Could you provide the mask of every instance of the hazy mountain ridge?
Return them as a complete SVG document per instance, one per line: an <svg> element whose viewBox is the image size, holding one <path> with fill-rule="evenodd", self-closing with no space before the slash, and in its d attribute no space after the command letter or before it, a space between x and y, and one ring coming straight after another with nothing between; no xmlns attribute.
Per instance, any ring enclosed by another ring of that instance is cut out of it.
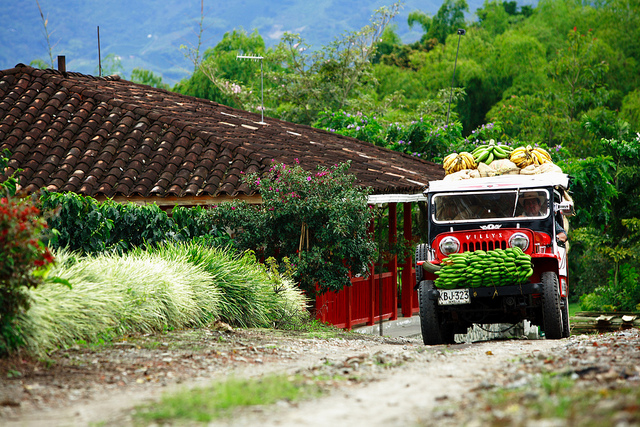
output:
<svg viewBox="0 0 640 427"><path fill-rule="evenodd" d="M120 56L127 78L135 67L145 68L163 76L165 82L172 84L191 73L194 68L179 49L180 45L196 46L201 1L195 0L169 0L160 2L149 0L126 1L122 0L89 0L80 2L72 0L39 0L42 11L47 20L54 59L59 55L66 55L67 70L98 75L98 48L97 27L100 26L100 46L102 59L111 53ZM367 24L375 9L392 3L379 0L355 0L351 1L323 0L308 2L301 0L276 0L269 2L254 0L240 0L235 2L219 2L205 1L204 8L205 19L202 51L217 44L225 32L240 28L250 31L257 29L269 47L277 44L284 32L299 32L313 48L319 48L346 31L356 30ZM0 16L4 23L0 28L0 69L10 68L19 63L28 64L37 58L50 63L42 19L35 0L6 3ZM434 15L441 5L441 0L424 2L412 0L404 2L404 7L393 23L404 42L412 42L420 37L421 29L411 30L407 25L407 17L410 11L418 9ZM483 4L480 0L469 1L470 10L474 11Z"/></svg>

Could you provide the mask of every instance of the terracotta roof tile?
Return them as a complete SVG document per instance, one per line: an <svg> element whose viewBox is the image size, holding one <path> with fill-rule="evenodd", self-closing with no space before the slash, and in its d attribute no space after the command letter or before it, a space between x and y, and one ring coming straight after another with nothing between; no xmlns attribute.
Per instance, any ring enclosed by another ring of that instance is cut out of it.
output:
<svg viewBox="0 0 640 427"><path fill-rule="evenodd" d="M421 192L428 180L441 178L444 174L440 166L356 140L309 127L268 118L260 125L260 115L238 110L212 102L132 83L113 76L99 78L71 72L63 73L52 70L37 70L20 64L12 69L0 71L0 149L10 149L9 172L21 167L20 184L27 189L47 188L51 191L74 191L97 197L182 197L254 194L254 190L242 182L242 172L267 172L273 160L292 163L297 157L304 168L313 169L319 165L328 166L346 160L352 160L352 170L361 185L373 186L374 194Z"/></svg>

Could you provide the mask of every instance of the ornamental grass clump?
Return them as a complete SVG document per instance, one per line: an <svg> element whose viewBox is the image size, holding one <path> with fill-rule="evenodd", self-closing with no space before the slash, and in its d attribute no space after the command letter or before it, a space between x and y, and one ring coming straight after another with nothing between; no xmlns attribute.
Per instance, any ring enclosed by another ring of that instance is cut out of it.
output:
<svg viewBox="0 0 640 427"><path fill-rule="evenodd" d="M59 347L67 347L79 341L95 342L106 337L138 332L155 332L173 328L203 326L216 317L220 293L212 281L211 276L198 266L179 257L170 259L151 253L141 251L135 254L119 255L104 254L99 256L74 258L70 253L58 252L56 266L50 270L50 275L68 282L72 288L56 283L49 283L31 292L33 303L31 309L20 317L20 325L27 350L32 353L41 354Z"/></svg>
<svg viewBox="0 0 640 427"><path fill-rule="evenodd" d="M206 247L192 243L173 243L155 246L151 251L165 258L184 258L201 268L209 274L213 283L221 290L218 311L220 319L233 325L244 327L271 327L285 314L292 318L306 316L306 300L302 293L294 284L292 280L271 273L262 265L258 263L253 253L249 251L239 255L229 248Z"/></svg>

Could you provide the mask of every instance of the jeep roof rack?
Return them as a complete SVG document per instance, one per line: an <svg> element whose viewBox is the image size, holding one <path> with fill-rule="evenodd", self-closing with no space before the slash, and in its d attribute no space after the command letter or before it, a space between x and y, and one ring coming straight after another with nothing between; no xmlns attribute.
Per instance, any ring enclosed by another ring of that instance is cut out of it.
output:
<svg viewBox="0 0 640 427"><path fill-rule="evenodd" d="M503 175L481 178L474 178L458 180L446 180L430 181L428 187L424 193L447 191L486 190L487 189L510 189L543 186L558 186L568 190L570 180L568 174L554 172L532 175Z"/></svg>

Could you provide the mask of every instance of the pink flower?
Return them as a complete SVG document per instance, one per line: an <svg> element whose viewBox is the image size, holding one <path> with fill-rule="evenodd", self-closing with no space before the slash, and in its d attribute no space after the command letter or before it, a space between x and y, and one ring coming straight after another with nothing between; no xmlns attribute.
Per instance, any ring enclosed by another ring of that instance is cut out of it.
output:
<svg viewBox="0 0 640 427"><path fill-rule="evenodd" d="M312 180L311 176L309 176L305 179L307 179L307 181L311 181Z"/></svg>

